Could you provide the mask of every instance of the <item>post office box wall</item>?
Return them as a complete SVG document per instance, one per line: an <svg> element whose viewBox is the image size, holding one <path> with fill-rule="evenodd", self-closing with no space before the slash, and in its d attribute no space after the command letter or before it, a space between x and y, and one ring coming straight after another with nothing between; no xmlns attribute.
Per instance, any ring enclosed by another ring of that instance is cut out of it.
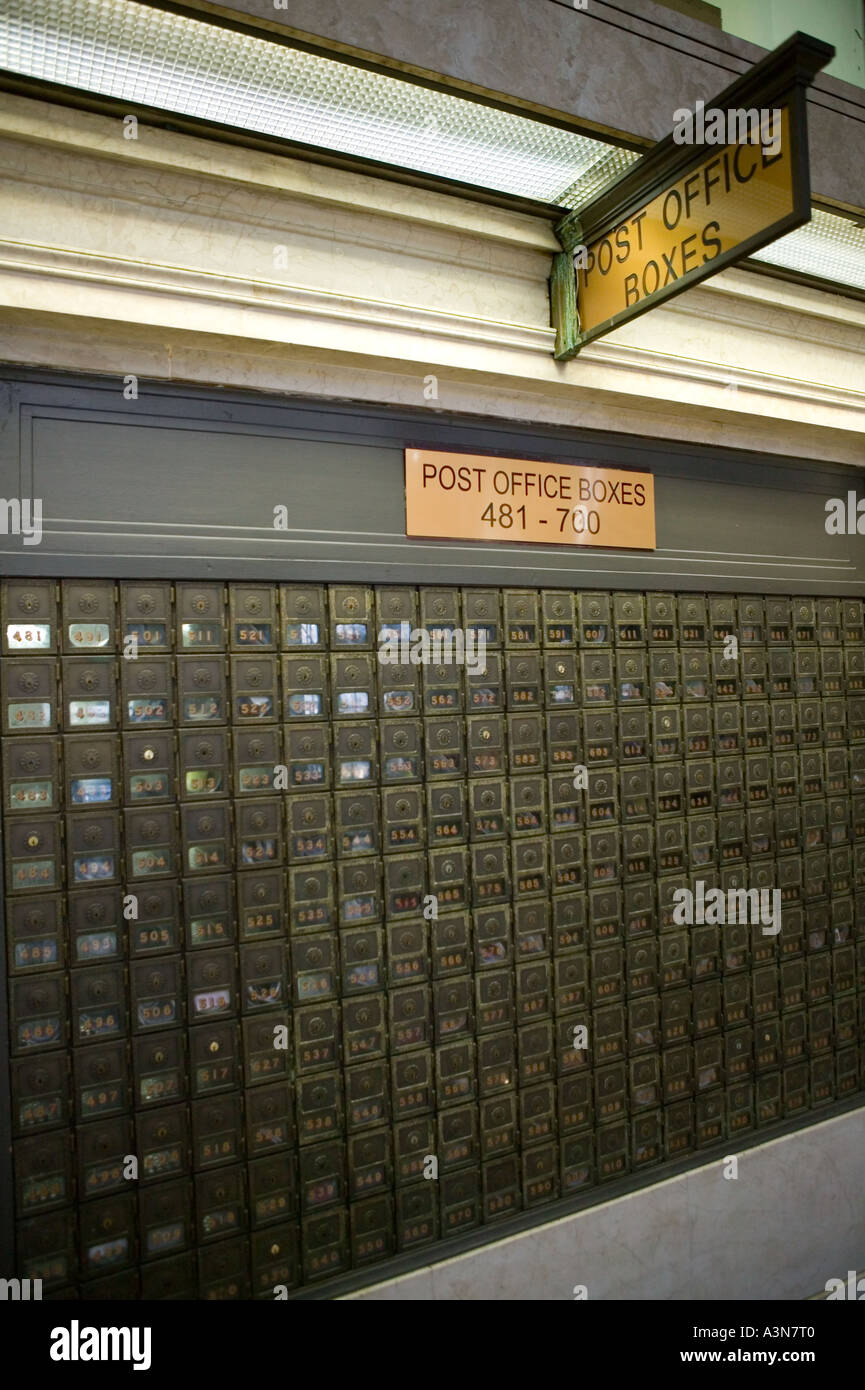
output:
<svg viewBox="0 0 865 1390"><path fill-rule="evenodd" d="M15 1209L25 1258L57 1288L78 1282L82 1297L267 1296L268 1279L294 1288L442 1241L573 1193L719 1144L860 1092L865 951L865 666L862 600L518 588L235 582L2 581L0 720ZM484 640L487 654L476 671L459 659L461 633ZM130 1195L121 1165L131 1153L140 1162L139 1187ZM431 1157L442 1169L438 1183L423 1181Z"/></svg>

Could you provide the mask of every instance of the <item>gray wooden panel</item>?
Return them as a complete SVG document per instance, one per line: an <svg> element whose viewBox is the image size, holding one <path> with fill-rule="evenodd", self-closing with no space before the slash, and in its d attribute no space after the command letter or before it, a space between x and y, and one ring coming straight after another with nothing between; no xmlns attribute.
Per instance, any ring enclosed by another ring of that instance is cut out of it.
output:
<svg viewBox="0 0 865 1390"><path fill-rule="evenodd" d="M865 592L865 547L861 537L827 536L824 501L862 484L855 470L613 434L506 426L485 420L313 402L141 383L139 400L125 402L119 380L9 373L1 380L5 410L0 455L1 493L43 499L43 538L40 546L24 546L22 536L0 535L4 572L104 575L332 580L725 590L853 595ZM656 478L657 551L653 552L482 542L409 540L405 535L403 449L408 445L649 470ZM288 531L273 529L274 506L288 507Z"/></svg>

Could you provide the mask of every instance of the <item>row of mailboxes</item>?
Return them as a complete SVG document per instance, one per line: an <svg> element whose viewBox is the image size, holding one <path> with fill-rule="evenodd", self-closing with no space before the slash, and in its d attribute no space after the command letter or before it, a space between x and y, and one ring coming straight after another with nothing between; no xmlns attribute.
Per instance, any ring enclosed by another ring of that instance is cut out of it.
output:
<svg viewBox="0 0 865 1390"><path fill-rule="evenodd" d="M14 1064L13 1099L16 1169L20 1186L34 1176L33 1153L64 1153L65 1173L76 1169L81 1200L133 1181L145 1182L298 1148L304 1162L328 1134L364 1149L363 1139L381 1143L381 1126L418 1120L448 1130L456 1117L481 1106L481 1133L501 1100L513 1104L513 1134L468 1150L471 1157L530 1144L555 1133L590 1128L595 1121L734 1084L789 1064L859 1047L863 1020L862 990L807 1005L808 985L781 973L781 992L800 1001L796 1006L765 1014L779 988L778 976L758 981L751 1005L748 978L705 982L688 998L679 990L574 1012L554 1023L543 1021L387 1055L383 1004L375 1034L375 1018L364 1019L366 1047L357 1061L346 1038L344 1067L333 1066L340 1056L338 1034L313 1031L324 1009L297 1019L297 1072L294 1080L249 1069L250 1060L263 1053L259 1039L221 1024L193 1031L188 1056L183 1032L132 1041L132 1057L123 1042L104 1043L74 1054L72 1072L62 1051ZM72 1180L19 1202L19 1215L70 1201ZM399 1169L397 1183L424 1177L421 1163ZM579 1047L573 1032L582 1025L598 1034ZM118 1173L118 1158L134 1157L136 1165ZM443 1156L433 1140L422 1155ZM354 1037L360 1039L360 1010L356 1010ZM105 1150L106 1136L115 1136L116 1150ZM96 1167L111 1158L108 1172Z"/></svg>
<svg viewBox="0 0 865 1390"><path fill-rule="evenodd" d="M742 701L746 737L770 728L770 704L777 706L777 727L798 728L800 741L833 741L832 728L861 725L865 688L865 645L844 649L803 649L794 653L746 651L737 659L711 649L566 653L487 653L482 663L382 664L373 653L290 656L148 656L127 661L110 657L22 657L2 664L3 732L27 734L122 729L198 728L233 724L241 727L335 720L494 713L576 708L697 706ZM809 728L823 733L808 740Z"/></svg>
<svg viewBox="0 0 865 1390"><path fill-rule="evenodd" d="M284 948L278 944L210 950L191 955L185 965L177 955L131 964L128 971L120 964L71 971L68 983L61 972L42 973L11 980L10 1034L12 1056L27 1057L65 1046L84 1047L215 1021L246 1018L245 1054L273 1053L271 1071L285 1070L288 1058L302 1071L307 1062L305 1027L321 1058L338 1056L341 1042L350 1061L364 1056L364 1049L399 1051L563 1015L646 993L675 989L690 1018L691 992L718 999L715 1028L865 989L865 952L861 943L809 940L809 954L779 961L752 953L750 924L673 931L629 942L613 939L559 956L516 960L508 915L493 912L444 918L431 926L431 941L383 931L379 928L353 928L340 936L319 934L300 938L291 952L291 989L287 986ZM285 1018L270 1015L292 1005L297 1033L292 1047ZM417 969L418 947L429 947L423 970ZM259 1028L251 1020L267 1013Z"/></svg>
<svg viewBox="0 0 865 1390"><path fill-rule="evenodd" d="M195 803L223 803L232 791L236 801L260 800L258 808L236 809L239 834L266 807L286 800L290 819L306 814L302 795L333 791L339 809L353 793L382 785L381 808L385 825L398 820L401 802L406 799L432 822L450 812L455 797L471 838L484 834L484 811L506 815L534 785L533 799L549 806L550 832L584 823L584 805L608 804L612 819L640 819L653 814L681 814L705 809L722 810L773 799L787 803L836 795L861 799L865 792L865 745L744 753L738 747L712 758L712 739L690 733L687 749L671 724L664 747L677 750L654 761L623 759L618 769L610 760L616 742L589 745L590 764L580 763L577 742L548 743L546 756L540 724L519 717L504 754L503 730L484 720L468 748L462 730L435 725L437 751L427 744L427 782L427 791L412 786L424 769L418 729L384 725L380 741L376 725L337 726L334 753L325 738L326 725L303 732L312 736L280 744L277 730L235 735L232 746L226 731L181 736L179 749L170 735L71 736L61 741L47 737L4 740L2 751L6 815L24 816L65 810L76 813L68 824L86 824L78 812L96 816L125 803L128 835L145 822L149 808L184 802L190 838L194 837ZM396 745L386 737L390 730L406 735ZM560 715L549 732L565 734Z"/></svg>
<svg viewBox="0 0 865 1390"><path fill-rule="evenodd" d="M345 1057L348 1062L508 1028L646 994L673 992L684 1007L696 1033L865 990L865 950L862 939L849 936L849 922L826 914L776 949L772 922L702 925L628 937L583 933L579 942L549 956L536 950L549 944L537 929L528 937L515 936L510 912L496 910L443 917L429 927L353 928L339 935L316 933L298 938L288 956L280 943L218 949L145 961L91 967L18 976L10 980L10 1031L13 1057L26 1059L69 1046L86 1053L128 1037L139 1040L165 1032L175 1046L177 1028L193 1024L196 1047L207 1047L201 1086L216 1084L206 1067L217 1057L233 1059L220 1065L229 1085L239 1083L243 1068L237 1045L237 1019L243 1019L243 1055L249 1063L246 1085L293 1067L298 1073ZM714 1023L698 1024L699 1000L715 999ZM206 1035L197 1025L222 1030L222 1038ZM29 1075L29 1064L22 1060L14 1070ZM135 1041L136 1050L147 1056L147 1043ZM186 1085L175 1075L172 1094Z"/></svg>
<svg viewBox="0 0 865 1390"><path fill-rule="evenodd" d="M752 920L727 922L724 914L693 930L695 961L704 951L696 946L705 937L717 943L722 921L724 937L735 932L747 940L754 963L848 944L861 936L865 925L865 894L842 894L810 900L810 891L827 883L816 871L834 867L824 855L753 863L747 876L741 868L648 879L553 896L500 901L507 894L490 890L507 881L507 873L481 879L477 893L485 905L447 911L427 922L420 905L431 902L423 884L386 893L375 861L366 861L338 881L351 895L337 898L333 870L320 870L291 879L290 988L275 990L275 1002L288 998L302 1004L314 978L327 996L440 976L451 958L458 968L482 969L502 958L509 963L554 956L612 941L625 943L675 933L684 919L676 915L684 897L740 902ZM7 919L7 956L10 978L53 973L68 966L76 973L131 959L137 980L145 978L147 961L186 952L188 978L194 982L214 948L220 960L240 942L241 980L250 980L246 996L235 982L231 1012L255 1008L253 981L268 974L266 950L272 942L282 952L287 899L277 876L242 878L239 888L260 887L271 904L265 911L236 902L230 876L186 883L183 907L174 884L166 884L138 899L143 914L129 921L123 910L137 900L109 888L69 895L65 909L60 894L10 901ZM408 856L399 866L409 878L423 862Z"/></svg>
<svg viewBox="0 0 865 1390"><path fill-rule="evenodd" d="M521 807L497 819L504 830L515 824L510 840L501 832L468 841L465 817L451 815L429 823L406 795L399 798L396 810L406 809L404 818L381 822L377 798L350 794L344 807L345 821L333 826L328 798L309 798L296 818L302 828L283 833L280 804L247 803L252 834L233 837L228 803L183 818L181 837L173 809L127 815L125 847L121 844L120 818L110 813L68 818L64 840L61 823L53 817L15 820L7 829L7 887L12 905L20 894L56 893L67 885L72 903L88 902L85 890L124 883L131 898L128 915L137 917L139 890L159 903L163 880L188 875L187 895L195 899L194 880L238 870L237 889L248 908L277 906L283 896L284 866L335 866L345 886L354 876L349 864L358 863L357 874L380 878L378 856L384 855L384 872L410 870L416 889L424 884L442 909L566 892L628 880L702 869L741 876L748 863L753 887L788 889L787 899L846 895L865 885L865 807L853 809L855 821L832 817L832 802L805 803L802 808L764 808L650 818L624 824L608 821L550 836L543 800L530 800L531 786ZM357 906L358 916L381 916L369 889ZM340 891L350 921L352 892L344 886ZM401 850L427 850L410 860Z"/></svg>
<svg viewBox="0 0 865 1390"><path fill-rule="evenodd" d="M704 644L723 645L733 635L744 645L861 643L863 639L863 602L857 599L586 591L390 586L217 583L196 581L175 584L64 580L59 590L54 580L9 580L2 601L3 653L40 649L47 651L117 651L130 638L149 651L255 649L261 651L349 647L368 650L383 640L408 642L417 629L444 638L461 628L493 647Z"/></svg>
<svg viewBox="0 0 865 1390"><path fill-rule="evenodd" d="M128 806L132 810L166 803L220 801L232 792L238 801L270 795L297 797L302 791L331 790L347 794L353 789L421 780L421 729L398 725L377 724L335 725L332 749L327 725L286 733L284 749L277 729L230 735L225 730L181 735L178 747L170 734L71 735L61 740L45 736L3 740L5 813L18 814ZM543 794L554 814L550 829L582 823L582 802L620 801L624 816L633 802L684 813L706 807L722 809L772 796L785 801L839 794L865 795L865 744L827 748L745 751L737 747L712 758L713 738L686 721L683 741L679 721L663 720L664 752L653 771L647 760L627 759L631 768L588 768L580 773L578 727L560 716L551 721L546 753L541 722L516 716L508 732L508 758L504 757L504 729L484 720L469 729L469 746L459 719L428 721L426 736L426 781L451 784L444 788L428 787L422 806L433 820L448 795L468 799L472 813L480 815L490 790L518 805L523 773L541 776L546 760L551 768ZM383 819L391 819L402 792L383 792ZM681 797L674 809L661 804L673 790ZM409 757L414 776L393 776L398 761L404 774ZM404 795L417 798L424 794L413 789ZM396 744L389 733L405 734ZM498 779L510 770L509 784ZM568 748L571 762L558 754Z"/></svg>

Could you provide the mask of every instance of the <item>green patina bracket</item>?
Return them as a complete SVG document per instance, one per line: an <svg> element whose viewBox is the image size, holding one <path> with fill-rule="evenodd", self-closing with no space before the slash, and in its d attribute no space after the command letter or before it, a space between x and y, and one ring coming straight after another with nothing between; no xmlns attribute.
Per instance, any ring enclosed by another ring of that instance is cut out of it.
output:
<svg viewBox="0 0 865 1390"><path fill-rule="evenodd" d="M563 251L554 255L550 284L550 294L552 323L556 330L554 358L559 361L567 361L576 356L580 347L580 327L576 291L576 280L573 263L573 253L582 242L582 227L577 214L572 212L562 219L554 229Z"/></svg>

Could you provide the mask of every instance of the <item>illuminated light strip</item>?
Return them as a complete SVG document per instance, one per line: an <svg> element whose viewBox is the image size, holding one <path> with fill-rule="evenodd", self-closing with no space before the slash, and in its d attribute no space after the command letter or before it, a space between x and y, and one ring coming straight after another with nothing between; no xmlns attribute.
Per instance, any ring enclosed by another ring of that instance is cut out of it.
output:
<svg viewBox="0 0 865 1390"><path fill-rule="evenodd" d="M599 140L371 70L188 17L123 0L4 0L0 17L0 67L22 75L176 113L548 203L558 203L567 190L582 197L581 179L607 183L639 156Z"/></svg>
<svg viewBox="0 0 865 1390"><path fill-rule="evenodd" d="M754 259L781 268L865 290L865 227L844 218L813 208L810 223L789 233L756 253Z"/></svg>

